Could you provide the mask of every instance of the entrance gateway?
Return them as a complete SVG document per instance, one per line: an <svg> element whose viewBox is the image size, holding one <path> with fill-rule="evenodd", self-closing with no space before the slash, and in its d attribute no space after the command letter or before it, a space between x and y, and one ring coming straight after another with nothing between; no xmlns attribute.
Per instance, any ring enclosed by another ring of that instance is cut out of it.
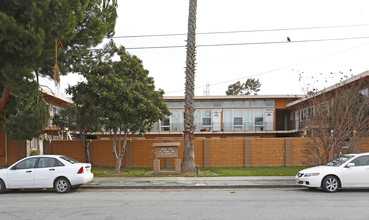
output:
<svg viewBox="0 0 369 220"><path fill-rule="evenodd" d="M161 143L154 143L156 159L154 161L154 174L180 174L181 172L181 159L178 159L178 146L180 146L180 142L165 142ZM175 167L174 171L161 171L160 168L160 159L157 158L176 158L175 161Z"/></svg>

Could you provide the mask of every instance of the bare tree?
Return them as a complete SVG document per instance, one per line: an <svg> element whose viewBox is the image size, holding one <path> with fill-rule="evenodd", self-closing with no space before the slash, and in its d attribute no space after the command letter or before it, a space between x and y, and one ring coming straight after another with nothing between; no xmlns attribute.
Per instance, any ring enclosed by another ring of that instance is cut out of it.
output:
<svg viewBox="0 0 369 220"><path fill-rule="evenodd" d="M369 88L369 83L367 79L363 79L344 85L339 85L332 90L324 93L316 94L309 98L309 106L304 111L300 112L300 118L304 119L305 136L310 137L310 141L306 143L305 149L308 164L324 164L344 153L358 153L360 150L360 143L363 137L368 137L369 133L369 99L367 94L363 93L364 89Z"/></svg>
<svg viewBox="0 0 369 220"><path fill-rule="evenodd" d="M184 147L182 169L183 173L190 172L194 171L195 167L195 159L193 142L194 126L194 81L195 69L196 47L196 37L195 33L196 29L196 18L197 0L190 0L188 24L187 45L186 70L185 99L185 104L184 127Z"/></svg>

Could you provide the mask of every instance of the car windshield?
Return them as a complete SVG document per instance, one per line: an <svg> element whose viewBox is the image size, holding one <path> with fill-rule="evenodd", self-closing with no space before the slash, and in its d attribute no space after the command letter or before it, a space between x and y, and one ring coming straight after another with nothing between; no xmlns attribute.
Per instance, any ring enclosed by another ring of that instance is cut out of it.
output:
<svg viewBox="0 0 369 220"><path fill-rule="evenodd" d="M76 160L66 156L61 156L60 158L66 161L68 161L68 162L73 164L80 163L80 162Z"/></svg>
<svg viewBox="0 0 369 220"><path fill-rule="evenodd" d="M326 166L332 166L337 167L341 165L346 162L354 156L352 155L344 155L346 156L342 156L331 161L326 164Z"/></svg>

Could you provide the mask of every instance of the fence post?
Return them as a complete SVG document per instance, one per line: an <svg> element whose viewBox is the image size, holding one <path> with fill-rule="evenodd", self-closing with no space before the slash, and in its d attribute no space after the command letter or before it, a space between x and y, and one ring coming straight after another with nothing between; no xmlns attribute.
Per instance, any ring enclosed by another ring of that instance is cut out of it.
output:
<svg viewBox="0 0 369 220"><path fill-rule="evenodd" d="M288 138L285 138L285 166L292 166L292 139Z"/></svg>
<svg viewBox="0 0 369 220"><path fill-rule="evenodd" d="M204 138L204 167L210 167L210 139L206 138L205 140Z"/></svg>
<svg viewBox="0 0 369 220"><path fill-rule="evenodd" d="M245 153L244 158L245 156L245 167L251 167L251 139L245 138L244 141L244 145Z"/></svg>

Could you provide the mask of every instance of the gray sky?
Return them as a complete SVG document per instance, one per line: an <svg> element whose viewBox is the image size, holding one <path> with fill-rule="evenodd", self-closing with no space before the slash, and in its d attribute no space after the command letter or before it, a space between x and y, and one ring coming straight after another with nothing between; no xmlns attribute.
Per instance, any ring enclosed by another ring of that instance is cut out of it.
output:
<svg viewBox="0 0 369 220"><path fill-rule="evenodd" d="M195 78L195 95L203 95L207 82L209 85L210 95L224 95L228 85L240 80L245 82L248 77L258 78L262 84L260 94L303 94L307 87L322 89L340 81L340 79L366 71L369 66L368 54L369 44L369 0L260 0L256 1L246 0L198 0L197 17L197 33L245 31L241 33L207 34L197 34L197 68ZM186 34L187 30L188 10L189 0L118 0L118 17L115 37L138 35ZM167 96L184 95L186 48L156 49L129 49L140 47L185 46L186 35L178 36L121 38L115 38L115 42L126 47L130 53L136 55L143 60L144 67L150 71L150 76L154 77L156 87L164 90ZM66 88L68 84L73 85L82 77L72 75L61 78L60 93ZM199 46L216 44L239 44L232 46ZM325 39L341 39L343 38L363 38L359 39L326 41ZM53 84L46 80L44 84ZM292 42L286 41L288 36Z"/></svg>

